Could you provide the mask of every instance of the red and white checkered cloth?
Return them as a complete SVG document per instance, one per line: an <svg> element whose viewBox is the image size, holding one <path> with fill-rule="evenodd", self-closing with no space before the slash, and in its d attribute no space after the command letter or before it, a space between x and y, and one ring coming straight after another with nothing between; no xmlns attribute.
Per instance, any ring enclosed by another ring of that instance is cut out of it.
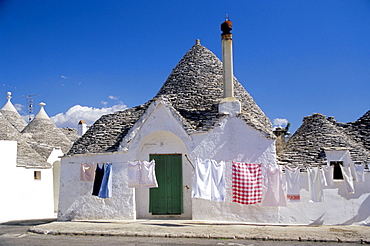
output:
<svg viewBox="0 0 370 246"><path fill-rule="evenodd" d="M232 182L233 198L233 202L244 204L251 204L260 203L262 199L262 175L261 164L253 164L233 162L232 169Z"/></svg>

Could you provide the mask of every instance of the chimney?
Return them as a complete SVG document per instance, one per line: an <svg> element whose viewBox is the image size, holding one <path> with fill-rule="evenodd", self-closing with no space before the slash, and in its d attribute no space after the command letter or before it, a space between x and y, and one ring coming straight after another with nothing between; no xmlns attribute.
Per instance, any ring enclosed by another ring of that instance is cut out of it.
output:
<svg viewBox="0 0 370 246"><path fill-rule="evenodd" d="M82 120L80 120L78 124L78 135L80 136L84 135L84 134L87 130L87 126L85 122Z"/></svg>
<svg viewBox="0 0 370 246"><path fill-rule="evenodd" d="M231 32L232 28L232 23L226 15L226 21L221 24L222 50L223 74L223 90L224 88L223 98L219 105L219 113L224 114L228 114L231 116L235 116L241 112L241 105L239 101L234 98L234 94L233 81L234 77L233 72L233 67L232 36Z"/></svg>

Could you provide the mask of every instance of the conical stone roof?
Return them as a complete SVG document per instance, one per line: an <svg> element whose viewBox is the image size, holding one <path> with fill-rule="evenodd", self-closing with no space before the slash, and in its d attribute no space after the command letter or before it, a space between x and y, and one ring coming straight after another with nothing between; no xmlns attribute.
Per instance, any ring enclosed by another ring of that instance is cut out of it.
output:
<svg viewBox="0 0 370 246"><path fill-rule="evenodd" d="M3 115L9 122L10 124L16 128L19 132L23 130L27 125L27 124L23 118L20 115L10 100L11 98L11 93L9 92L6 94L8 95L7 97L8 101L7 102L0 111Z"/></svg>
<svg viewBox="0 0 370 246"><path fill-rule="evenodd" d="M315 166L316 165L326 164L327 160L325 154L325 149L348 149L351 155L353 161L363 162L368 161L369 155L368 151L363 147L361 143L357 143L344 133L343 129L337 126L335 121L327 119L324 115L315 113L311 116L308 116L303 119L303 123L300 127L289 140L283 151L279 154L278 159L280 164L288 164L297 165L301 164L306 165L306 164Z"/></svg>
<svg viewBox="0 0 370 246"><path fill-rule="evenodd" d="M341 124L342 127L345 128L345 132L353 139L357 142L362 142L365 148L369 151L370 151L370 110L357 120L356 121L345 124Z"/></svg>
<svg viewBox="0 0 370 246"><path fill-rule="evenodd" d="M46 159L48 158L54 148L62 148L63 153L67 153L71 147L73 143L51 120L45 111L43 107L45 104L40 103L41 107L39 113L35 117L24 129L21 133L32 133L31 138L29 142L36 151L42 156Z"/></svg>
<svg viewBox="0 0 370 246"><path fill-rule="evenodd" d="M119 144L130 129L145 111L150 103L155 100L160 99L167 101L183 118L192 127L191 131L206 131L212 129L217 121L225 115L218 114L218 105L223 96L223 73L222 62L209 50L197 42L184 56L173 70L162 87L154 98L145 104L119 112L103 116L93 124L85 134L75 142L68 155L88 153L99 153L118 150ZM274 138L271 128L271 122L257 105L253 99L238 81L234 77L234 90L235 98L241 102L242 111L239 117L243 119L247 124L263 133L268 138Z"/></svg>
<svg viewBox="0 0 370 246"><path fill-rule="evenodd" d="M17 141L17 157L16 159L18 167L37 168L50 168L51 166L46 160L39 155L26 141L25 136L18 132L18 130L13 127L4 116L0 112L0 140L6 140Z"/></svg>
<svg viewBox="0 0 370 246"><path fill-rule="evenodd" d="M208 49L201 45L197 42L184 56L173 70L164 84L158 93L156 97L163 96L169 100L175 109L194 126L206 130L212 128L218 118L223 117L218 112L218 105L223 97L223 66L221 61ZM258 106L250 95L238 81L234 76L234 95L241 103L242 111L240 117L257 130L264 132L269 137L273 136L271 128L271 123L264 113Z"/></svg>

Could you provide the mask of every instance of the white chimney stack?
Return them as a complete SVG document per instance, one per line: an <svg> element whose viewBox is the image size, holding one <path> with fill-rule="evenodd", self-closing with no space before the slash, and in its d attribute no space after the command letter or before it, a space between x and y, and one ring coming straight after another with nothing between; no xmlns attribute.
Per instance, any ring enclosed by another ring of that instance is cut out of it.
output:
<svg viewBox="0 0 370 246"><path fill-rule="evenodd" d="M78 124L78 135L80 136L84 135L84 134L87 130L87 126L85 122L82 120L80 120Z"/></svg>
<svg viewBox="0 0 370 246"><path fill-rule="evenodd" d="M232 28L232 24L227 15L226 21L221 24L222 50L223 74L223 86L224 90L223 97L219 105L219 113L224 114L228 114L231 116L235 116L241 112L241 105L239 101L234 98L234 92L233 81L234 77L233 72L233 63L232 40L232 36L231 32Z"/></svg>

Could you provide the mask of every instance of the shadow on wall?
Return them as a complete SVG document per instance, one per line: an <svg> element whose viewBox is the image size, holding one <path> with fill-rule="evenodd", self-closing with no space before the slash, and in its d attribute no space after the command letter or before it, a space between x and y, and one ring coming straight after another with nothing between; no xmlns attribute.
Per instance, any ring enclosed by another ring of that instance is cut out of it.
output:
<svg viewBox="0 0 370 246"><path fill-rule="evenodd" d="M310 223L309 225L323 225L324 224L324 220L322 218L324 217L325 213L322 214L322 215L315 220Z"/></svg>
<svg viewBox="0 0 370 246"><path fill-rule="evenodd" d="M342 223L342 225L360 224L363 225L370 225L370 217L369 219L370 213L370 195L368 195L368 196L359 207L357 215L350 219Z"/></svg>

